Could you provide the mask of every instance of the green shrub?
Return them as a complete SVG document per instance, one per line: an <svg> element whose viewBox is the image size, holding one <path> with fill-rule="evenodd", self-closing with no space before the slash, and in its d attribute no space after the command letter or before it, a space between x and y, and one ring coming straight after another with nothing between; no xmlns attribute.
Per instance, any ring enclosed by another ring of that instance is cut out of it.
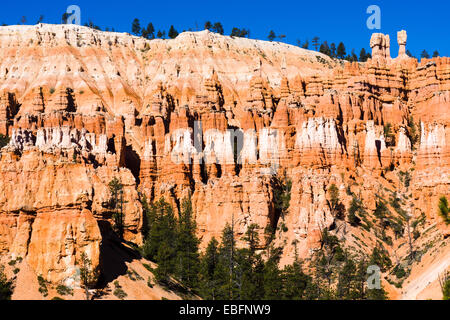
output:
<svg viewBox="0 0 450 320"><path fill-rule="evenodd" d="M4 272L4 267L0 265L0 300L10 300L13 292L13 282L10 280L8 280Z"/></svg>
<svg viewBox="0 0 450 320"><path fill-rule="evenodd" d="M114 283L115 289L113 293L115 296L122 300L127 296L126 292L124 291L117 280Z"/></svg>
<svg viewBox="0 0 450 320"><path fill-rule="evenodd" d="M43 275L39 275L37 278L39 285L39 292L45 297L49 296L48 295L47 281L41 276Z"/></svg>
<svg viewBox="0 0 450 320"><path fill-rule="evenodd" d="M73 295L73 289L70 288L64 285L60 284L61 285L58 285L56 289L58 294L63 295Z"/></svg>
<svg viewBox="0 0 450 320"><path fill-rule="evenodd" d="M442 196L439 200L439 213L443 219L446 224L449 224L450 222L450 217L449 215L450 209L449 207L447 198L444 196Z"/></svg>
<svg viewBox="0 0 450 320"><path fill-rule="evenodd" d="M406 276L406 272L405 272L404 268L399 265L397 265L394 270L394 273L397 278L400 279Z"/></svg>
<svg viewBox="0 0 450 320"><path fill-rule="evenodd" d="M153 284L150 277L148 277L147 283L148 287L153 288Z"/></svg>
<svg viewBox="0 0 450 320"><path fill-rule="evenodd" d="M9 137L2 134L0 134L0 148L3 148L4 147L9 143L10 139Z"/></svg>

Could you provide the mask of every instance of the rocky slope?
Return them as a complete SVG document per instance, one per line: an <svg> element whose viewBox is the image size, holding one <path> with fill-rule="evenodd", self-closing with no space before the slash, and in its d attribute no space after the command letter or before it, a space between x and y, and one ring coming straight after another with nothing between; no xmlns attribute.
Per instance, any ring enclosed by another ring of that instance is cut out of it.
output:
<svg viewBox="0 0 450 320"><path fill-rule="evenodd" d="M243 234L251 223L259 224L261 236L269 226L275 231L275 240L285 247L282 263L289 263L297 253L305 259L318 246L320 229L329 228L357 250L367 252L380 242L394 258L401 260L406 256L408 234L404 218L400 236L389 229L381 237L373 214L378 200L385 200L395 219L401 219L399 212L406 212L412 221L426 215L417 230L424 233L413 241L416 248L442 246L448 251L449 229L437 214L438 198L443 195L450 196L450 132L448 111L450 104L450 59L443 57L419 61L405 56L406 33L399 32L400 53L396 59L390 58L389 37L375 33L370 41L374 56L366 63L345 63L315 52L284 44L223 36L206 31L182 33L174 40L147 40L124 34L101 32L77 25L41 25L0 27L0 132L11 137L9 145L2 149L0 163L0 254L13 258L23 257L34 272L54 283L71 281L82 252L86 252L96 267L104 269L104 244L111 236L111 219L107 206L109 197L108 184L115 176L124 184L126 240L141 245L143 220L140 196L154 201L163 197L178 208L182 199L191 194L203 247L213 236L219 237L224 225L234 220L237 234ZM328 189L333 183L338 187L341 202L348 209L353 194L360 198L367 212L363 227L349 225L347 216L339 217L331 206ZM274 206L274 176L292 181L290 210L282 218ZM395 210L389 199L399 198L401 210Z"/></svg>

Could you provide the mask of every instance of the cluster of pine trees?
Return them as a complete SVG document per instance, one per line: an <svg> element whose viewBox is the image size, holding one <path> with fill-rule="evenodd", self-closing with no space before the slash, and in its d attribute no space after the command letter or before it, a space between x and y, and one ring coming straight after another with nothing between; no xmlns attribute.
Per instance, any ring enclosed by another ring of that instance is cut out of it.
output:
<svg viewBox="0 0 450 320"><path fill-rule="evenodd" d="M163 285L170 285L172 277L205 299L218 300L230 299L235 300L287 299L291 300L306 299L386 299L386 292L382 289L367 289L367 267L372 264L383 265L383 254L376 248L371 256L364 259L358 258L342 247L342 242L335 236L330 234L325 229L322 233L321 249L316 252L310 261L305 262L297 258L292 264L280 268L280 260L284 249L274 245L272 235L268 234L262 242L259 238L258 225L251 224L241 239L236 238L233 225L227 224L224 229L220 241L212 237L204 253L200 253L192 207L190 199L183 200L178 218L176 218L172 206L162 199L150 205L144 198L143 205L146 216L145 242L141 250L144 257L157 263L158 267L154 270L156 281ZM236 246L239 239L241 246Z"/></svg>
<svg viewBox="0 0 450 320"><path fill-rule="evenodd" d="M320 52L333 58L337 58L346 60L352 62L360 61L361 62L365 62L371 57L371 53L367 52L365 48L362 48L358 56L355 52L353 48L349 54L347 54L347 50L343 42L340 42L336 47L335 43L328 44L327 40L319 44L319 38L317 36L312 39L312 45L315 49L315 50ZM298 39L297 43L301 48L309 49L310 45L308 39L303 43Z"/></svg>
<svg viewBox="0 0 450 320"><path fill-rule="evenodd" d="M133 20L131 28L132 33L138 36L141 36L148 39L153 39L157 38L164 39L166 36L166 30L159 30L155 35L155 28L151 22L146 26L148 27L141 28L140 22L137 18ZM217 22L213 23L207 20L204 25L204 29L223 35L225 32L223 26L221 22ZM249 29L233 27L230 36L239 37L250 37L250 31ZM172 39L177 37L179 33L172 24L169 30L167 36ZM189 31L193 31L190 28Z"/></svg>
<svg viewBox="0 0 450 320"><path fill-rule="evenodd" d="M147 27L141 28L140 20L136 18L135 18L132 23L131 32L137 36L141 36L147 39L154 39L156 38L165 39L166 35L166 31L164 30L158 30L155 35L155 29L152 23L148 23ZM167 35L169 38L173 39L177 37L179 33L178 32L174 27L175 26L171 25Z"/></svg>

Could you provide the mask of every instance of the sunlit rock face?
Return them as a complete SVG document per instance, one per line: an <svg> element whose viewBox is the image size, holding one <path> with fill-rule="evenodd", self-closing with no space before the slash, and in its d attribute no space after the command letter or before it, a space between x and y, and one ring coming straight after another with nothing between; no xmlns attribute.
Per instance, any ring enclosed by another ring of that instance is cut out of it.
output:
<svg viewBox="0 0 450 320"><path fill-rule="evenodd" d="M0 133L10 136L10 143L0 151L0 253L8 255L25 257L36 273L53 282L72 281L82 252L86 252L95 267L100 267L101 244L111 233L112 220L108 210L109 182L116 176L124 185L125 240L142 245L143 210L140 200L144 195L150 202L164 197L178 213L182 199L191 196L202 247L213 237L219 238L225 225L234 221L237 235L243 235L250 224L257 223L262 240L268 226L275 232L275 241L284 247L282 263L291 262L295 254L306 257L319 246L321 228L332 229L347 219L337 216L330 206L328 190L332 183L338 187L341 200L347 209L354 193L373 211L380 190L396 185L395 175L385 168L393 167L411 172L412 214L419 215L423 212L445 232L437 214L437 199L442 195L450 196L449 144L450 58L436 58L420 62L404 56L403 47L398 58L391 58L389 38L378 33L372 37L373 58L365 63L345 63L315 52L284 44L223 36L208 32L186 32L171 40L145 40L131 35L96 31L85 27L42 25L0 27ZM290 207L283 218L274 206L274 177L292 180ZM399 33L399 43L406 46L406 34ZM354 227L347 225L347 233L356 232ZM371 233L361 229L361 233L370 238Z"/></svg>

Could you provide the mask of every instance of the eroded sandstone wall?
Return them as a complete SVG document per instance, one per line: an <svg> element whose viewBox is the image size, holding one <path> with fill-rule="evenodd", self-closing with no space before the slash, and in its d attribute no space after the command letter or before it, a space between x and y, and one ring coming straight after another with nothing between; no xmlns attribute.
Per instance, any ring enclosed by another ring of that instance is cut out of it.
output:
<svg viewBox="0 0 450 320"><path fill-rule="evenodd" d="M115 176L125 185L125 239L140 244L143 219L139 198L144 195L151 201L163 197L178 209L183 198L191 194L202 245L214 237L219 238L224 225L234 220L236 233L241 236L251 223L259 224L261 237L268 226L274 227L276 241L285 246L284 262L292 260L295 253L307 256L318 244L320 229L335 227L339 220L330 206L327 190L332 183L338 186L343 203L347 206L351 199L349 191L359 195L367 207L373 210L380 190L397 184L399 179L386 168L393 167L412 172L413 215L426 214L430 221L438 222L437 199L442 195L450 195L449 152L450 58L440 58L420 61L402 56L393 60L387 51L388 41L382 36L373 37L374 58L365 63L344 63L320 54L287 45L217 35L208 32L184 33L173 40L145 40L127 35L99 32L82 27L40 25L32 27L0 27L0 132L11 136L10 144L0 152L0 252L25 257L36 272L55 282L69 279L73 274L81 252L86 252L95 266L99 265L104 222L112 224L106 205L109 197L108 184ZM282 219L274 206L274 176L293 180L289 212ZM384 125L391 125L390 136L385 136Z"/></svg>

